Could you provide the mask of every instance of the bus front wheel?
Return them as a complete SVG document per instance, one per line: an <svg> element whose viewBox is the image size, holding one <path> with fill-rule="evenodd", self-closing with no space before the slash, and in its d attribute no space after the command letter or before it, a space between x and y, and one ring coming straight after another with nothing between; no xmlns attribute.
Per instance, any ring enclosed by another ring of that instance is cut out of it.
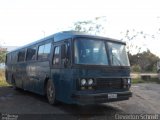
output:
<svg viewBox="0 0 160 120"><path fill-rule="evenodd" d="M53 81L49 80L48 79L46 90L46 94L48 101L51 105L55 105L56 103L55 91L55 87Z"/></svg>

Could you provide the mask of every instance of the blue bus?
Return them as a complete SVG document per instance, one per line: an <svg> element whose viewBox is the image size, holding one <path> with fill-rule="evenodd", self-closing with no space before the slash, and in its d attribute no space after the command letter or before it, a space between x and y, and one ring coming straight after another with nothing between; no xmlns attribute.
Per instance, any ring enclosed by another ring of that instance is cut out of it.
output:
<svg viewBox="0 0 160 120"><path fill-rule="evenodd" d="M126 43L121 41L109 38L99 36L89 35L84 33L73 31L64 31L52 35L7 53L6 58L6 81L14 86L14 88L19 88L39 94L46 96L50 104L55 104L59 101L69 104L90 104L101 103L124 100L128 100L132 96L132 92L130 91L131 83L130 70L130 66L127 54L125 47Z"/></svg>

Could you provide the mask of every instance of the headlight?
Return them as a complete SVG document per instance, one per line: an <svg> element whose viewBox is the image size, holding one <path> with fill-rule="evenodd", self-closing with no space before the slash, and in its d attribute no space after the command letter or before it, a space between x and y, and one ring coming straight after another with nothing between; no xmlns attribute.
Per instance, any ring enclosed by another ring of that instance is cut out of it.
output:
<svg viewBox="0 0 160 120"><path fill-rule="evenodd" d="M128 79L128 84L131 84L131 79Z"/></svg>
<svg viewBox="0 0 160 120"><path fill-rule="evenodd" d="M83 79L82 78L81 83L82 86L86 84L86 79Z"/></svg>
<svg viewBox="0 0 160 120"><path fill-rule="evenodd" d="M89 79L88 81L88 85L92 85L93 83L93 79Z"/></svg>

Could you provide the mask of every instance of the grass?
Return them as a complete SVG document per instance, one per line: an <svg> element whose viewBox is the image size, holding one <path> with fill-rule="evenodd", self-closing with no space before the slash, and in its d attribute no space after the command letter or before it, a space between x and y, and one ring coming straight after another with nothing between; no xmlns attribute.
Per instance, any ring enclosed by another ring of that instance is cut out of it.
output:
<svg viewBox="0 0 160 120"><path fill-rule="evenodd" d="M5 77L5 71L4 70L0 70L0 87L4 86L8 86L10 85L6 82Z"/></svg>
<svg viewBox="0 0 160 120"><path fill-rule="evenodd" d="M142 83L156 83L160 84L160 79L158 79L158 74L156 73L131 73L132 81L133 84Z"/></svg>
<svg viewBox="0 0 160 120"><path fill-rule="evenodd" d="M132 80L132 84L145 83L145 81L139 78L133 78Z"/></svg>
<svg viewBox="0 0 160 120"><path fill-rule="evenodd" d="M160 80L157 78L152 78L148 80L143 80L140 78L133 78L132 80L132 84L145 83L156 83L160 84Z"/></svg>

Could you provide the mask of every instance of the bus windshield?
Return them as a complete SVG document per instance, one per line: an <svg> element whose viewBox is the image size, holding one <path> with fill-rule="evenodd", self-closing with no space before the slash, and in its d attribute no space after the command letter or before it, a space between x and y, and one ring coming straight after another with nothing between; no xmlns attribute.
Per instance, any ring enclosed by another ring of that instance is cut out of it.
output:
<svg viewBox="0 0 160 120"><path fill-rule="evenodd" d="M74 59L75 57L75 64L84 64L101 65L108 65L108 59L105 46L105 42L103 41L88 39L82 38L84 39L79 39L75 40L74 46L75 50Z"/></svg>
<svg viewBox="0 0 160 120"><path fill-rule="evenodd" d="M129 66L129 64L130 66L129 61L125 47L125 45L118 43L114 43L108 42L109 51L109 55L111 60L111 65L114 66Z"/></svg>
<svg viewBox="0 0 160 120"><path fill-rule="evenodd" d="M119 43L107 42L101 40L97 40L85 38L78 38L80 39L76 39L74 43L74 50L75 48L74 56L75 64L79 64L96 65L109 65L109 59L110 58L111 65L114 66L129 66L129 62L127 54L125 50L125 45ZM109 49L109 56L108 54L107 56L106 47L107 45Z"/></svg>

